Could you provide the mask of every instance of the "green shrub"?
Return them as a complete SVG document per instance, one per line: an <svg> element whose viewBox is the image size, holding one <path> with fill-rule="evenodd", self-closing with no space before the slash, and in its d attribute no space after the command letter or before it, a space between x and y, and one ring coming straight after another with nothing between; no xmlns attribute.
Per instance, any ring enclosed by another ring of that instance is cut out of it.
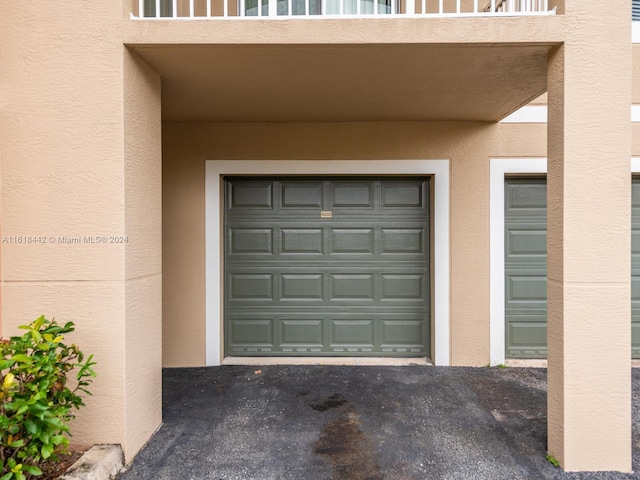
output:
<svg viewBox="0 0 640 480"><path fill-rule="evenodd" d="M0 451L0 480L22 480L43 474L39 467L44 461L57 461L57 454L66 450L69 443L69 421L74 418L73 409L77 409L84 405L82 394L90 394L88 388L95 374L92 368L95 364L92 354L85 359L83 354L74 343L69 346L63 343L63 336L75 329L72 321L62 326L41 316L28 326L21 326L27 333L5 340L0 339ZM72 374L76 368L75 380L69 382L68 376Z"/></svg>

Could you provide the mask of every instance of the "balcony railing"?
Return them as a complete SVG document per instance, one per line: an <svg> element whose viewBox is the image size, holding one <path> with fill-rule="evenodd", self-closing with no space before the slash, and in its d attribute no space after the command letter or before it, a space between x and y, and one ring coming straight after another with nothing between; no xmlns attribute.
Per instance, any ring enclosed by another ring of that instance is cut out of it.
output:
<svg viewBox="0 0 640 480"><path fill-rule="evenodd" d="M293 17L300 18L332 18L345 16L358 17L405 16L439 17L462 16L506 16L547 15L555 13L555 9L549 10L549 0L139 0L139 15L132 18L151 19L204 19L249 18L280 19Z"/></svg>

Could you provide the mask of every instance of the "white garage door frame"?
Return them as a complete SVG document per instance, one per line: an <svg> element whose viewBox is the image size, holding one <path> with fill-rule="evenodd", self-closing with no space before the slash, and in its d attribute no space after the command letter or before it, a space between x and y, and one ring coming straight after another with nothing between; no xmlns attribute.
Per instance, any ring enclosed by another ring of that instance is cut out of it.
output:
<svg viewBox="0 0 640 480"><path fill-rule="evenodd" d="M495 366L505 363L505 281L504 277L505 267L504 216L504 183L506 175L547 174L547 158L537 158L496 158L490 159L490 365ZM640 157L631 157L630 174L640 173Z"/></svg>
<svg viewBox="0 0 640 480"><path fill-rule="evenodd" d="M450 329L449 320L450 250L449 246L450 234L450 169L449 160L355 160L333 161L283 161L237 160L232 161L206 160L205 165L205 346L207 367L220 365L223 359L223 295L222 290L224 269L223 264L224 254L222 241L224 204L222 180L225 176L236 175L368 175L424 175L433 176L433 216L432 220L433 238L433 294L432 317L434 324L434 339L435 347L432 359L436 365L450 366Z"/></svg>

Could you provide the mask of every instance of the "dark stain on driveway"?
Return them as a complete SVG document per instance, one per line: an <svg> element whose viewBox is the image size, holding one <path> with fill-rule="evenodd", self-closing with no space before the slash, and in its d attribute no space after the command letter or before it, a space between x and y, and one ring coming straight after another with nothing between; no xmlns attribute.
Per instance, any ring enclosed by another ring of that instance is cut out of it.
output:
<svg viewBox="0 0 640 480"><path fill-rule="evenodd" d="M329 421L323 426L318 439L313 445L314 453L321 456L330 462L333 472L331 480L384 480L384 475L380 472L380 468L374 460L375 453L366 435L362 430L358 415L349 408L347 400L338 394L333 394L321 402L311 405L313 409L319 412L343 407L340 416Z"/></svg>
<svg viewBox="0 0 640 480"><path fill-rule="evenodd" d="M310 404L311 408L319 412L323 412L332 409L338 408L345 404L346 400L339 394L335 393L320 401Z"/></svg>

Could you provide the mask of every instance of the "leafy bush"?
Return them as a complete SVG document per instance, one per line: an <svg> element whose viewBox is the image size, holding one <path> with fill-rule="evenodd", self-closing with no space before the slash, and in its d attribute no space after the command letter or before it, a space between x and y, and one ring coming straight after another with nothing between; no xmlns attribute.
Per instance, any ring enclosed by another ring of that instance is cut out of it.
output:
<svg viewBox="0 0 640 480"><path fill-rule="evenodd" d="M23 335L0 341L0 480L22 480L43 474L39 466L46 461L57 461L57 454L68 449L69 423L75 416L72 411L84 405L82 394L91 394L88 389L95 374L92 368L95 364L92 354L85 359L83 354L74 343L69 346L63 343L63 336L75 330L72 321L62 326L41 316L29 325L19 327L27 332ZM69 382L68 375L77 368L75 381Z"/></svg>

